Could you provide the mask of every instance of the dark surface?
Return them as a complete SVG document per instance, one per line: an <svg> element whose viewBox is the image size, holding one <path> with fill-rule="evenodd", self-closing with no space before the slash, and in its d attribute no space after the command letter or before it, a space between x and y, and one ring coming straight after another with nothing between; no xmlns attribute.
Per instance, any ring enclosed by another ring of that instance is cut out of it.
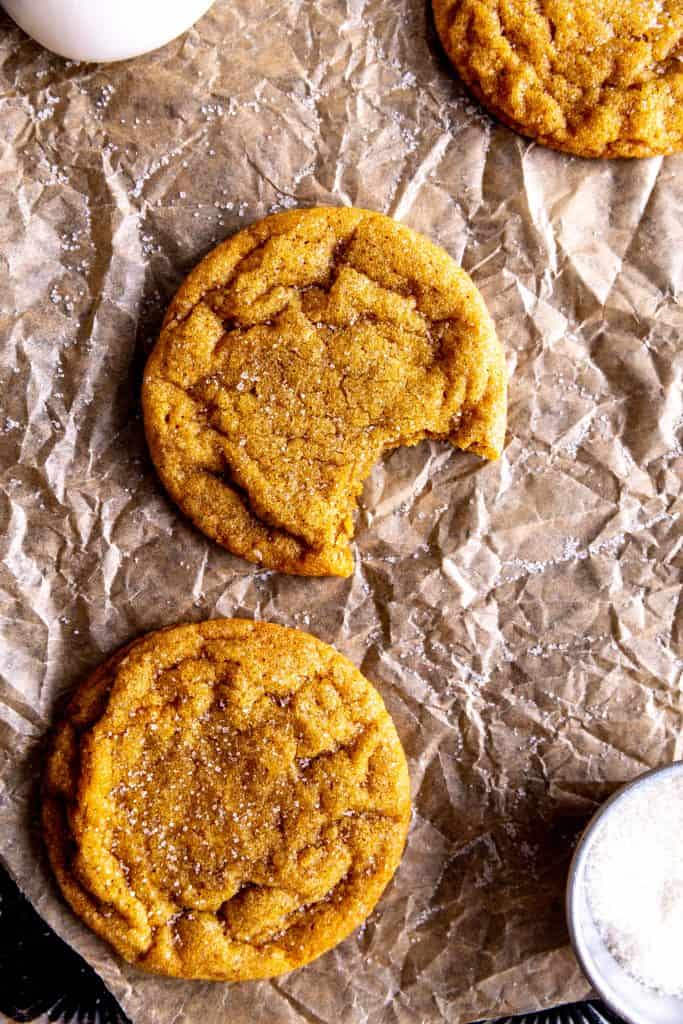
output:
<svg viewBox="0 0 683 1024"><path fill-rule="evenodd" d="M41 919L4 870L0 867L0 1015L19 1022L33 1021L37 1018L81 1024L131 1024L100 979L81 957L63 942Z"/></svg>
<svg viewBox="0 0 683 1024"><path fill-rule="evenodd" d="M0 867L0 1014L16 1022L27 1022L40 1018L51 1021L78 1024L132 1024L97 975L80 956L63 942L41 919L4 870ZM597 1001L565 1005L549 1011L505 1018L500 1021L515 1021L521 1024L621 1024L618 1018Z"/></svg>

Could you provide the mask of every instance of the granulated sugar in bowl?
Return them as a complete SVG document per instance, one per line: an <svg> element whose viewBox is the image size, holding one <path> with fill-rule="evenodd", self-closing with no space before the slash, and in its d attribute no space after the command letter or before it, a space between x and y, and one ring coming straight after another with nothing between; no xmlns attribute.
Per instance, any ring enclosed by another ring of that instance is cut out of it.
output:
<svg viewBox="0 0 683 1024"><path fill-rule="evenodd" d="M587 863L586 878L588 902L600 935L611 953L633 977L654 989L683 997L683 777L682 773L651 781L632 791L620 804L618 812L610 816L593 843Z"/></svg>
<svg viewBox="0 0 683 1024"><path fill-rule="evenodd" d="M588 979L611 1007L625 1019L636 1024L681 1024L683 1013L683 761L649 772L617 792L597 813L582 836L571 867L567 893L568 923L574 949Z"/></svg>

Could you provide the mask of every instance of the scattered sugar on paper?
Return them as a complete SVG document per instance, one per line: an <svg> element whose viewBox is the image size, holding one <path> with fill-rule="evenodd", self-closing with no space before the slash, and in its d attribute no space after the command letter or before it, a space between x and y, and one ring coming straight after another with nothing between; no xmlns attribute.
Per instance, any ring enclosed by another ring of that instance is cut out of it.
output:
<svg viewBox="0 0 683 1024"><path fill-rule="evenodd" d="M596 926L609 951L628 973L650 988L673 995L683 996L683 971L681 967L681 951L683 947L683 858L681 854L681 836L683 832L683 776L660 779L646 784L624 799L597 837L590 852L586 873L587 895Z"/></svg>

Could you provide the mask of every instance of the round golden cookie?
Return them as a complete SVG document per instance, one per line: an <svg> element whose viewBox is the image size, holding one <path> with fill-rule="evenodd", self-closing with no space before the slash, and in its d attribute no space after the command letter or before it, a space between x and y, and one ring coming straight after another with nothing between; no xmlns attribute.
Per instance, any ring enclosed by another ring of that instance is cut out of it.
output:
<svg viewBox="0 0 683 1024"><path fill-rule="evenodd" d="M146 432L154 463L169 493L199 528L232 552L276 570L307 575L349 575L354 567L350 546L356 500L368 471L383 451L431 436L492 459L499 455L504 440L507 384L503 353L483 301L467 274L441 249L386 216L352 208L323 208L288 212L266 218L221 244L193 271L174 298L144 374L143 399Z"/></svg>
<svg viewBox="0 0 683 1024"><path fill-rule="evenodd" d="M551 147L587 157L648 157L683 150L683 0L433 0L436 26L446 52L468 86L491 111L517 131Z"/></svg>
<svg viewBox="0 0 683 1024"><path fill-rule="evenodd" d="M126 959L144 969L169 976L234 981L270 977L304 965L348 936L371 912L401 859L410 818L409 780L405 758L397 733L379 694L357 669L334 649L306 633L274 625L240 620L217 620L150 633L110 658L79 688L55 734L47 765L43 799L43 825L49 856L61 888L76 913Z"/></svg>

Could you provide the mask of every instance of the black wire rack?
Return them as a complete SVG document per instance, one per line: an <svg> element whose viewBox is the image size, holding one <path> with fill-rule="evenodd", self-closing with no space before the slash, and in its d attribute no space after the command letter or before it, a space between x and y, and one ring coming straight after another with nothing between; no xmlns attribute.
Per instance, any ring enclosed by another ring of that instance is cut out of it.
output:
<svg viewBox="0 0 683 1024"><path fill-rule="evenodd" d="M46 1021L68 1024L132 1024L94 970L42 920L5 871L0 867L0 1015L17 1022ZM623 1023L597 1000L560 1006L548 1011L503 1018L490 1024L615 1024Z"/></svg>

